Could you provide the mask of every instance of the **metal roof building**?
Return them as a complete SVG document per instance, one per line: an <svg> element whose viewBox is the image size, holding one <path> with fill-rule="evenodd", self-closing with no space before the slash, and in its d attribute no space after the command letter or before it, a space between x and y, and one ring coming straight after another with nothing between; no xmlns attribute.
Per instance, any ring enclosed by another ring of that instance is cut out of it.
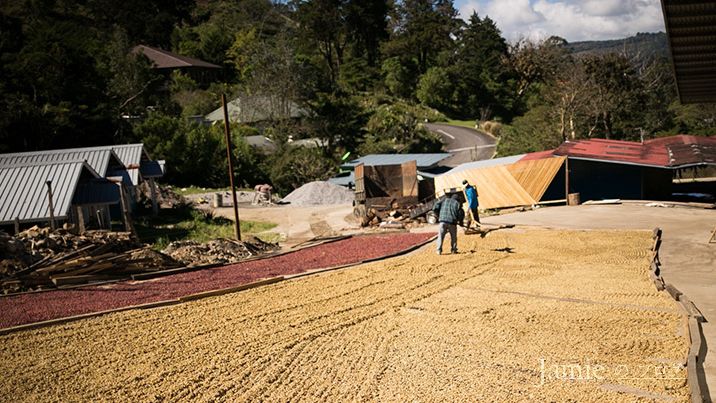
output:
<svg viewBox="0 0 716 403"><path fill-rule="evenodd" d="M427 153L423 154L372 154L358 158L342 164L340 168L351 169L360 164L371 166L384 165L398 165L415 160L419 170L423 170L433 168L437 166L439 162L451 156L449 153Z"/></svg>
<svg viewBox="0 0 716 403"><path fill-rule="evenodd" d="M74 161L65 161L30 163L25 165L0 165L0 224L12 224L16 218L21 222L30 222L47 221L50 217L47 181L51 181L53 196L54 215L56 219L67 219L79 184L100 177L85 161Z"/></svg>
<svg viewBox="0 0 716 403"><path fill-rule="evenodd" d="M151 159L145 149L142 143L119 145L105 146L111 148L117 155L124 166L129 176L132 186L138 186L140 179L140 173L144 178L155 177L161 177L164 173L163 160L161 164L161 169L157 170L156 167L150 167L151 163ZM121 172L115 172L121 175ZM142 170L143 164L145 168Z"/></svg>
<svg viewBox="0 0 716 403"><path fill-rule="evenodd" d="M716 2L712 1L696 0L685 1L681 0L662 0L662 8L669 45L669 49L671 53L678 94L682 103L712 103L716 101Z"/></svg>
<svg viewBox="0 0 716 403"><path fill-rule="evenodd" d="M110 146L67 149L48 150L4 154L0 154L0 165L22 165L40 163L62 162L75 161L86 161L91 168L101 176L106 176L110 170L114 170L123 169L123 162Z"/></svg>
<svg viewBox="0 0 716 403"><path fill-rule="evenodd" d="M28 152L0 154L0 165L20 165L34 163L74 161L86 161L101 177L114 176L121 176L133 186L137 186L140 181L140 175L145 178L160 177L164 175L164 161L151 161L142 143L118 145L65 149L47 150Z"/></svg>
<svg viewBox="0 0 716 403"><path fill-rule="evenodd" d="M648 140L643 143L635 142L599 139L594 139L570 141L564 143L554 151L555 155L567 156L571 159L576 159L651 167L677 169L695 166L712 165L716 164L716 137L704 137L684 135L680 135Z"/></svg>

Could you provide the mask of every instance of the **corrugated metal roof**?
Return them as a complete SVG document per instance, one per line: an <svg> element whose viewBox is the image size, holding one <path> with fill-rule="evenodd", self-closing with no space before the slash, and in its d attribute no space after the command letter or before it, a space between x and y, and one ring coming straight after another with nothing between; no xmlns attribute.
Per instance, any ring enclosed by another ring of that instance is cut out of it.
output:
<svg viewBox="0 0 716 403"><path fill-rule="evenodd" d="M184 68L195 67L216 69L220 69L222 67L202 60L180 55L164 50L144 45L138 45L133 50L133 52L143 54L154 63L154 67L158 69Z"/></svg>
<svg viewBox="0 0 716 403"><path fill-rule="evenodd" d="M112 145L94 147L48 150L6 154L0 154L0 165L23 165L36 162L47 162L66 161L87 160L88 164L101 176L106 176L111 173L119 175L117 169L108 170L114 165L122 165L126 167L127 173L132 185L138 186L141 162L151 160L141 143L136 144Z"/></svg>
<svg viewBox="0 0 716 403"><path fill-rule="evenodd" d="M355 186L355 175L354 171L350 171L345 175L338 175L328 179L327 181L334 184L346 187ZM418 175L424 178L434 178L439 175L432 172L422 171L417 171L417 175Z"/></svg>
<svg viewBox="0 0 716 403"><path fill-rule="evenodd" d="M424 154L373 154L361 157L357 159L342 164L341 167L346 168L352 168L362 163L367 166L390 165L396 165L415 160L418 168L430 168L435 166L441 161L451 156L449 153L426 153Z"/></svg>
<svg viewBox="0 0 716 403"><path fill-rule="evenodd" d="M716 102L716 2L692 0L687 1L679 0L662 0L662 7L679 97L682 103L693 103Z"/></svg>
<svg viewBox="0 0 716 403"><path fill-rule="evenodd" d="M148 161L149 157L145 151L142 143L135 143L137 144L113 145L111 147L117 155L125 167L129 175L129 178L133 186L137 186L139 183L139 178L141 163L143 160Z"/></svg>
<svg viewBox="0 0 716 403"><path fill-rule="evenodd" d="M16 217L22 222L44 221L49 219L49 209L48 192L46 183L49 179L52 183L54 212L56 219L63 219L67 217L76 188L83 173L91 177L98 177L88 164L83 161L70 161L68 162L60 162L38 163L21 166L17 165L0 167L0 224L8 224L13 223Z"/></svg>
<svg viewBox="0 0 716 403"><path fill-rule="evenodd" d="M105 146L102 147L81 148L67 149L49 150L4 154L0 154L0 165L27 165L35 163L53 162L86 161L100 176L106 176L109 166L123 163L111 147Z"/></svg>
<svg viewBox="0 0 716 403"><path fill-rule="evenodd" d="M712 137L705 137L682 135L674 136L648 140L643 143L613 140L595 139L566 142L556 149L554 154L567 156L571 158L667 168L678 168L688 166L716 164L716 139Z"/></svg>
<svg viewBox="0 0 716 403"><path fill-rule="evenodd" d="M468 170L491 167L496 166L506 165L514 163L520 160L528 154L520 154L518 155L510 156L492 159L476 161L462 164L452 169L448 173L452 174L457 173Z"/></svg>
<svg viewBox="0 0 716 403"><path fill-rule="evenodd" d="M669 160L668 155L665 148L649 150L643 143L623 141L599 139L569 141L562 144L555 151L555 155L569 156L571 158L577 158L602 161L625 163L637 165L660 167L667 167Z"/></svg>
<svg viewBox="0 0 716 403"><path fill-rule="evenodd" d="M709 137L686 135L678 135L676 136L664 137L645 141L646 146L650 148L665 147L667 151L669 159L669 165L673 167L678 167L700 165L711 165L716 164L716 136Z"/></svg>

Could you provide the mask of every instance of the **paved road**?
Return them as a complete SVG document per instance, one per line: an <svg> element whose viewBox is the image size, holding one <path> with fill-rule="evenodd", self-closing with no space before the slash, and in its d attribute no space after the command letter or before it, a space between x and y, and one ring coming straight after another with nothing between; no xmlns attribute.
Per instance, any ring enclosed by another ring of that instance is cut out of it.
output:
<svg viewBox="0 0 716 403"><path fill-rule="evenodd" d="M712 210L683 208L659 208L630 203L620 205L551 207L528 212L487 217L482 218L483 223L494 224L512 224L545 226L555 228L586 229L600 229L613 228L650 230L656 227L663 228L663 241L660 251L662 265L662 276L667 283L671 283L695 303L707 320L702 326L708 351L703 364L710 394L712 400L716 399L716 292L716 244L708 244L707 241L716 221L716 213Z"/></svg>
<svg viewBox="0 0 716 403"><path fill-rule="evenodd" d="M483 132L469 128L444 124L429 123L424 125L427 129L440 135L445 145L444 149L454 155L443 161L443 165L454 167L463 163L480 160L490 159L493 155L496 147L496 142L495 138Z"/></svg>

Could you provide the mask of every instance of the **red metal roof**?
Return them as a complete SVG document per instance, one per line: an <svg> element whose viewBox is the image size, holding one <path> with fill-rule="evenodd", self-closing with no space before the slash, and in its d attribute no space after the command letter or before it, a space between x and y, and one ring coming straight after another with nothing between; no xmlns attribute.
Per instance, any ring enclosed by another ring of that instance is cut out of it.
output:
<svg viewBox="0 0 716 403"><path fill-rule="evenodd" d="M553 149L552 150L548 150L544 151L536 152L529 153L524 155L519 161L524 161L537 160L541 159L554 157L554 152L557 150Z"/></svg>
<svg viewBox="0 0 716 403"><path fill-rule="evenodd" d="M554 155L564 155L574 158L580 158L661 167L676 167L693 165L716 164L716 137L703 137L687 135L673 136L648 140L643 143L613 140L597 139L570 141L564 143L554 151Z"/></svg>
<svg viewBox="0 0 716 403"><path fill-rule="evenodd" d="M555 150L555 155L564 155L575 158L580 158L628 163L634 164L656 166L667 166L669 161L668 155L664 147L655 147L651 149L642 143L612 140L596 139L567 141Z"/></svg>
<svg viewBox="0 0 716 403"><path fill-rule="evenodd" d="M221 68L221 67L201 60L183 56L157 48L144 45L138 45L133 50L134 53L142 53L154 63L154 67L158 69L179 68L199 67L202 68Z"/></svg>

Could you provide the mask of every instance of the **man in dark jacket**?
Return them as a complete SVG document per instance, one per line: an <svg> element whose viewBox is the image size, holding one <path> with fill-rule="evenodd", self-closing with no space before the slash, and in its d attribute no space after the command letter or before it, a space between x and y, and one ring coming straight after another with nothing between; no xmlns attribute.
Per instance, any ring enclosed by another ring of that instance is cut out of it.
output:
<svg viewBox="0 0 716 403"><path fill-rule="evenodd" d="M433 210L438 216L439 226L437 242L437 253L441 255L443 242L446 233L449 232L451 241L451 253L457 253L457 224L464 219L464 212L456 194L452 194L451 196L442 200L435 204Z"/></svg>

